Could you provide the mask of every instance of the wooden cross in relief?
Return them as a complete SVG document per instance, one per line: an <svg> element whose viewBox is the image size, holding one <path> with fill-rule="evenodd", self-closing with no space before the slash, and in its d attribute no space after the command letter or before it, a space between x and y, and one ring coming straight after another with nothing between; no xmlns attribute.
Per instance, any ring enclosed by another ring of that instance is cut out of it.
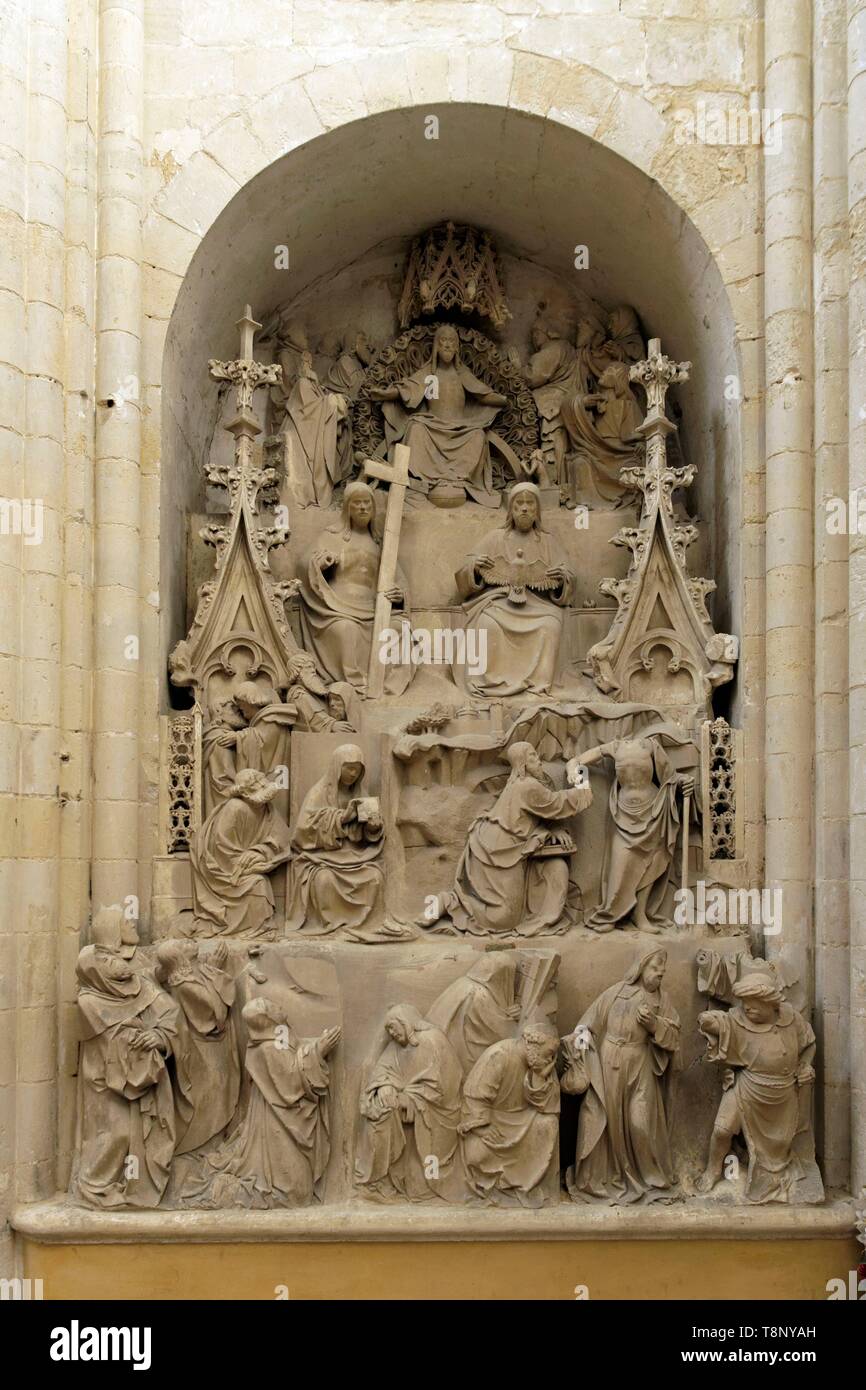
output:
<svg viewBox="0 0 866 1390"><path fill-rule="evenodd" d="M385 595L396 584L398 553L405 495L409 480L408 467L410 451L406 445L396 444L393 464L371 460L365 461L364 469L366 476L390 483L389 489L377 585L377 591L366 693L368 698L377 698L383 694L385 667L379 658L383 633L389 626L391 614L391 601Z"/></svg>

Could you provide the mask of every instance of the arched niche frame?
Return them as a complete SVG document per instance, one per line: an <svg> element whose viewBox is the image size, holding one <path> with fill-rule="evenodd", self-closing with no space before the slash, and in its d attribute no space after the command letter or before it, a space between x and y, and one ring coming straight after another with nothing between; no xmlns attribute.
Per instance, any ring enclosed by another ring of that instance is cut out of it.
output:
<svg viewBox="0 0 866 1390"><path fill-rule="evenodd" d="M742 431L725 398L725 383L740 372L734 313L721 271L694 223L653 177L602 143L568 126L532 113L498 106L452 103L387 110L340 126L299 145L258 172L234 194L204 234L183 276L165 337L162 373L162 435L160 505L161 644L163 656L185 632L185 517L204 510L203 461L215 433L219 406L206 360L236 355L236 320L247 301L263 323L275 307L314 297L340 277L347 288L375 275L391 277L397 297L410 238L447 218L487 229L510 264L557 279L564 289L611 307L626 302L637 309L647 336L659 336L669 357L692 362L690 381L678 388L684 452L698 470L688 503L707 526L701 571L715 577L714 619L717 629L741 631L740 553ZM529 322L513 322L503 334L526 352ZM439 115L439 140L424 139L425 118ZM577 246L588 248L588 267L575 269ZM281 270L277 247L287 247L289 267Z"/></svg>

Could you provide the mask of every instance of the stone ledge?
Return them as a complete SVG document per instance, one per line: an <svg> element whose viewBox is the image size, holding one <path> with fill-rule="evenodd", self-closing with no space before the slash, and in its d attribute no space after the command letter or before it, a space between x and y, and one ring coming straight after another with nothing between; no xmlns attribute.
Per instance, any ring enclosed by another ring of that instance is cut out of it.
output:
<svg viewBox="0 0 866 1390"><path fill-rule="evenodd" d="M637 1208L579 1207L570 1203L535 1211L477 1209L343 1205L262 1212L228 1211L93 1211L61 1199L17 1207L11 1223L17 1234L46 1244L205 1243L272 1243L591 1240L739 1240L849 1238L855 1233L854 1201L839 1196L818 1207L716 1205L683 1202L670 1207L651 1205Z"/></svg>

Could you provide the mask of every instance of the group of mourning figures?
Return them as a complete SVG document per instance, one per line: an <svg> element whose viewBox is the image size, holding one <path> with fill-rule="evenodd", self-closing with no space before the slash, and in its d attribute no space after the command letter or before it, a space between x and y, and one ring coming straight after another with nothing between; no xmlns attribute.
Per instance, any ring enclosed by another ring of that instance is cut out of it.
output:
<svg viewBox="0 0 866 1390"><path fill-rule="evenodd" d="M561 1199L559 1140L561 1093L580 1097L576 1147L563 1179L566 1192L576 1202L615 1204L677 1199L696 1190L677 1174L672 1151L673 1100L681 1050L681 1021L665 985L667 953L658 948L638 957L624 976L602 992L563 1038L542 1006L528 1014L520 999L520 952L486 951L425 1010L405 1003L387 1007L377 1048L360 1076L351 1162L356 1195L379 1201L439 1201L535 1207ZM223 942L210 949L191 941L163 941L146 963L133 926L116 910L100 914L78 964L81 1021L79 1140L72 1194L99 1208L174 1206L267 1208L305 1205L322 1198L331 1156L329 1111L340 1049L342 1028L331 1025L312 1038L298 1037L288 1011L261 992L238 1008L239 980ZM701 1013L697 1023L708 1044L708 1060L725 1064L723 1090L697 1192L713 1192L738 1135L745 1149L745 1197L754 1202L797 1200L798 1186L810 1182L810 1116L815 1036L805 1019L788 1003L773 967L760 959L720 957L708 951L698 954L698 988L724 1006Z"/></svg>

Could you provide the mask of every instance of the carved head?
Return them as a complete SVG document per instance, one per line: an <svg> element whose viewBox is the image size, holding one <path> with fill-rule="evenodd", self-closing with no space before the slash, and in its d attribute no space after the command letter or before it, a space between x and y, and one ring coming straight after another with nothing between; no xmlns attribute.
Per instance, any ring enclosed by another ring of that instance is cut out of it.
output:
<svg viewBox="0 0 866 1390"><path fill-rule="evenodd" d="M530 742L515 742L506 751L506 756L512 768L512 776L519 778L529 777L540 778L543 773L543 767L537 752Z"/></svg>
<svg viewBox="0 0 866 1390"><path fill-rule="evenodd" d="M645 962L641 971L641 980L648 992L653 993L659 989L665 973L667 962L667 956L664 950L653 954Z"/></svg>
<svg viewBox="0 0 866 1390"><path fill-rule="evenodd" d="M458 332L452 325L442 324L436 330L433 341L432 356L434 368L440 361L447 366L459 358L460 350L460 342Z"/></svg>
<svg viewBox="0 0 866 1390"><path fill-rule="evenodd" d="M190 977L192 964L198 956L198 947L196 942L188 940L172 940L159 943L156 952L155 976L159 984L170 986Z"/></svg>
<svg viewBox="0 0 866 1390"><path fill-rule="evenodd" d="M225 699L213 705L211 713L213 723L234 730L238 730L245 727L245 719L233 699Z"/></svg>
<svg viewBox="0 0 866 1390"><path fill-rule="evenodd" d="M603 371L599 379L599 387L612 389L617 397L621 397L627 394L630 385L629 370L627 364L620 362L613 362Z"/></svg>
<svg viewBox="0 0 866 1390"><path fill-rule="evenodd" d="M230 795L241 799L253 805L261 805L266 804L273 800L279 790L277 784L269 780L265 774L256 770L247 768L238 772L235 782L230 790Z"/></svg>
<svg viewBox="0 0 866 1390"><path fill-rule="evenodd" d="M742 1011L750 1022L757 1024L766 1024L772 1022L778 1017L780 1006L783 1002L783 995L776 982L766 978L761 972L755 972L734 985L733 994L740 1001Z"/></svg>
<svg viewBox="0 0 866 1390"><path fill-rule="evenodd" d="M509 494L505 526L527 534L533 528L540 529L541 501L539 489L534 483L522 482L515 485Z"/></svg>
<svg viewBox="0 0 866 1390"><path fill-rule="evenodd" d="M289 684L299 683L312 693L323 696L327 693L327 686L318 673L315 661L310 653L299 650L293 654L288 667L288 676Z"/></svg>
<svg viewBox="0 0 866 1390"><path fill-rule="evenodd" d="M576 344L578 348L600 347L604 340L604 332L594 320L587 318L579 320L576 336Z"/></svg>
<svg viewBox="0 0 866 1390"><path fill-rule="evenodd" d="M118 904L100 909L94 916L91 928L91 944L103 952L114 953L128 960L132 958L139 943L139 937L135 921L127 916L123 907Z"/></svg>
<svg viewBox="0 0 866 1390"><path fill-rule="evenodd" d="M245 719L251 719L262 709L271 704L278 702L278 696L273 687L259 685L252 681L244 681L235 689L233 698L236 705Z"/></svg>
<svg viewBox="0 0 866 1390"><path fill-rule="evenodd" d="M384 1020L385 1031L390 1039L402 1047L417 1045L416 1033L422 1029L424 1022L419 1012L414 1006L406 1004L397 1004L389 1007Z"/></svg>
<svg viewBox="0 0 866 1390"><path fill-rule="evenodd" d="M344 492L341 508L342 527L344 538L348 539L352 531L372 531L375 518L375 502L373 490L368 484L360 480L354 480L347 485Z"/></svg>
<svg viewBox="0 0 866 1390"><path fill-rule="evenodd" d="M524 1056L530 1069L535 1072L548 1070L555 1061L559 1045L558 1035L549 1025L543 1022L528 1023L523 1029L521 1035L521 1043Z"/></svg>

